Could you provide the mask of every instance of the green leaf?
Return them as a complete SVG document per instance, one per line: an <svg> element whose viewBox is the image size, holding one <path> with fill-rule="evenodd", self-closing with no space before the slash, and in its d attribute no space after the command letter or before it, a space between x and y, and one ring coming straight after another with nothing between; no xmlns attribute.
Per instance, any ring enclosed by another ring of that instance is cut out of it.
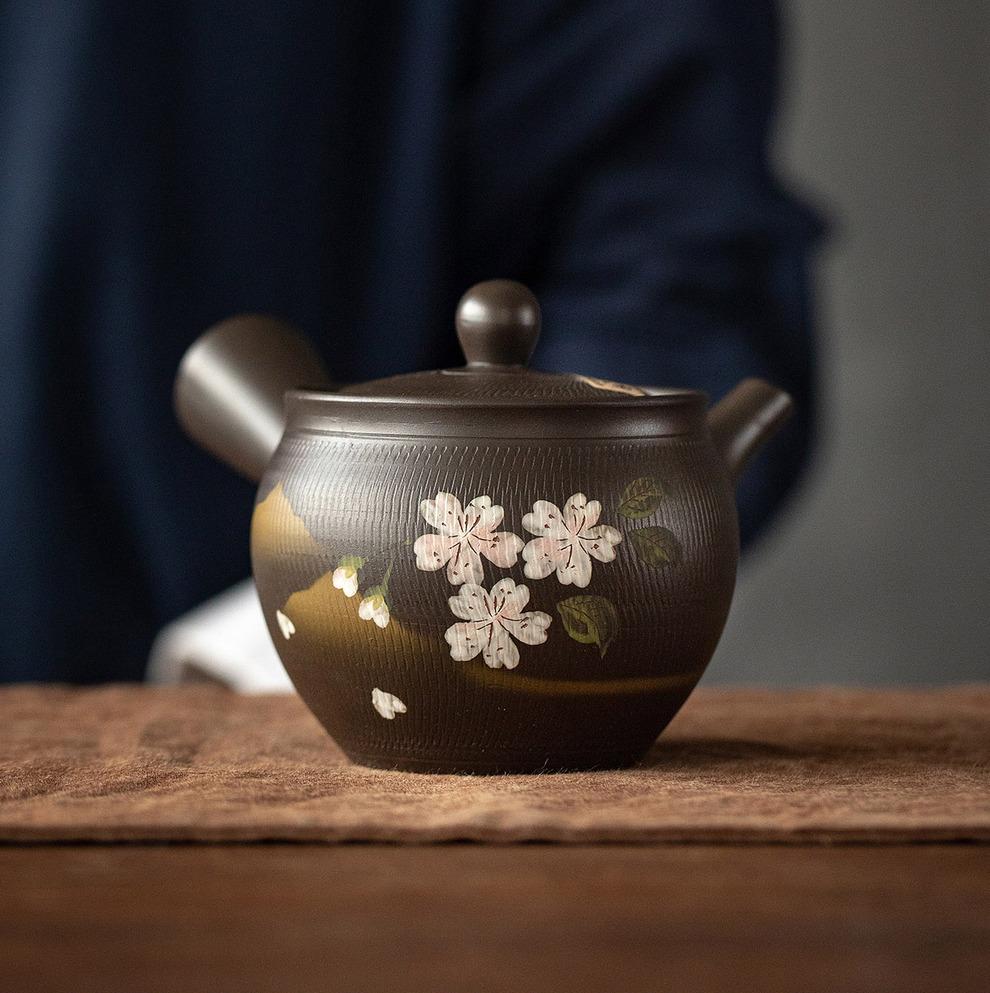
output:
<svg viewBox="0 0 990 993"><path fill-rule="evenodd" d="M577 595L561 601L557 604L557 610L568 635L578 643L598 645L601 658L605 656L607 649L619 631L619 619L617 610L612 602L603 597L591 595Z"/></svg>
<svg viewBox="0 0 990 993"><path fill-rule="evenodd" d="M662 527L648 527L626 532L639 559L646 564L656 568L679 563L682 558L682 550L679 541L669 529Z"/></svg>
<svg viewBox="0 0 990 993"><path fill-rule="evenodd" d="M338 567L351 568L357 570L363 567L366 561L364 558L352 555L344 556L338 561Z"/></svg>
<svg viewBox="0 0 990 993"><path fill-rule="evenodd" d="M654 477L642 477L633 481L626 487L621 496L617 512L622 516L628 519L635 520L645 518L657 510L666 494L666 489L662 483Z"/></svg>

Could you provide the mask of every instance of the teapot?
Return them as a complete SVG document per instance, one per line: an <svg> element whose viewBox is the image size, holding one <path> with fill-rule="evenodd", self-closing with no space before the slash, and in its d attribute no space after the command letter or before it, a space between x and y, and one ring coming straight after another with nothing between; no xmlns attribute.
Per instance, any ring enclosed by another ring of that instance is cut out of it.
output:
<svg viewBox="0 0 990 993"><path fill-rule="evenodd" d="M219 323L192 345L180 364L174 393L178 418L193 439L259 484L250 537L254 578L271 638L299 695L351 760L367 766L429 772L501 773L622 767L640 759L693 690L717 646L733 596L739 549L734 483L755 451L782 425L792 407L789 395L758 379L745 380L710 410L701 391L631 386L582 375L541 372L527 366L540 332L540 308L531 291L515 281L493 280L471 287L457 306L456 329L466 361L463 367L399 375L362 384L333 387L314 349L293 329L271 318L247 315Z"/></svg>

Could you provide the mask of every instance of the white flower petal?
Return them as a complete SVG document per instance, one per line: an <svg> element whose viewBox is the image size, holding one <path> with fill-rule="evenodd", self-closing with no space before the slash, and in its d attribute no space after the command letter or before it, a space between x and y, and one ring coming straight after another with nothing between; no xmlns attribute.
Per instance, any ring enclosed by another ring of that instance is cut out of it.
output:
<svg viewBox="0 0 990 993"><path fill-rule="evenodd" d="M466 527L476 535L483 537L489 537L502 522L504 515L504 509L498 505L492 505L491 500L488 496L482 496L471 501L466 512Z"/></svg>
<svg viewBox="0 0 990 993"><path fill-rule="evenodd" d="M527 612L516 618L501 617L501 624L520 642L531 645L536 645L544 643L548 636L547 631L552 621L551 615L541 611Z"/></svg>
<svg viewBox="0 0 990 993"><path fill-rule="evenodd" d="M461 585L467 583L482 583L484 576L481 558L465 539L455 549L447 565L447 573L448 581L453 585Z"/></svg>
<svg viewBox="0 0 990 993"><path fill-rule="evenodd" d="M482 649L483 642L487 637L487 630L479 630L476 622L471 621L452 625L446 630L444 638L450 647L451 658L457 661L467 661L476 657Z"/></svg>
<svg viewBox="0 0 990 993"><path fill-rule="evenodd" d="M448 537L437 534L429 534L418 537L415 542L413 548L416 558L416 567L422 571L435 571L441 569L449 560L454 542Z"/></svg>
<svg viewBox="0 0 990 993"><path fill-rule="evenodd" d="M527 543L522 553L525 564L524 573L527 578L534 579L544 579L557 568L559 543L557 539L543 538L536 538Z"/></svg>
<svg viewBox="0 0 990 993"><path fill-rule="evenodd" d="M587 502L584 508L585 529L596 525L601 513L601 506L600 501L592 500Z"/></svg>
<svg viewBox="0 0 990 993"><path fill-rule="evenodd" d="M464 527L464 515L460 502L454 495L444 492L439 492L434 500L425 500L420 503L420 511L425 520L442 534L446 535L462 533Z"/></svg>
<svg viewBox="0 0 990 993"><path fill-rule="evenodd" d="M572 584L580 588L585 588L590 584L592 573L592 563L588 554L581 546L580 542L576 541L569 550L570 554L569 561L560 562L557 567L557 578L563 586Z"/></svg>
<svg viewBox="0 0 990 993"><path fill-rule="evenodd" d="M580 541L582 546L589 555L602 562L609 562L614 560L616 556L614 546L622 541L622 535L618 530L607 525L600 525L586 530L581 536Z"/></svg>
<svg viewBox="0 0 990 993"><path fill-rule="evenodd" d="M490 668L501 668L512 669L518 666L519 658L518 648L507 630L495 623L488 639L486 639L482 652L483 660Z"/></svg>
<svg viewBox="0 0 990 993"><path fill-rule="evenodd" d="M497 532L485 538L480 538L476 533L468 539L474 548L495 565L504 568L509 568L516 564L519 555L525 544L520 537L510 532Z"/></svg>
<svg viewBox="0 0 990 993"><path fill-rule="evenodd" d="M525 515L522 522L524 529L530 533L541 537L560 538L568 537L568 532L560 510L555 504L541 500L534 503L532 512Z"/></svg>
<svg viewBox="0 0 990 993"><path fill-rule="evenodd" d="M372 690L371 698L374 709L386 720L392 720L399 713L407 713L407 708L404 702L393 694L383 691L376 687Z"/></svg>
<svg viewBox="0 0 990 993"><path fill-rule="evenodd" d="M583 493L574 493L565 503L563 513L564 522L568 531L571 535L578 535L587 522L588 499ZM601 505L597 505L599 515ZM597 521L597 514L595 520Z"/></svg>
<svg viewBox="0 0 990 993"><path fill-rule="evenodd" d="M587 529L583 532L582 537L600 538L611 544L617 544L622 542L623 538L622 533L617 529L608 525L598 525Z"/></svg>
<svg viewBox="0 0 990 993"><path fill-rule="evenodd" d="M613 545L603 540L581 539L581 545L585 552L593 558L601 562L610 562L615 559L616 553Z"/></svg>
<svg viewBox="0 0 990 993"><path fill-rule="evenodd" d="M390 611L384 598L380 593L362 598L358 608L358 615L362 620L373 621L379 628L385 628L390 620Z"/></svg>
<svg viewBox="0 0 990 993"><path fill-rule="evenodd" d="M522 584L517 585L513 579L507 578L500 581L493 586L491 592L492 609L498 615L509 617L516 617L520 615L529 601L530 595L528 587Z"/></svg>
<svg viewBox="0 0 990 993"><path fill-rule="evenodd" d="M352 597L358 592L359 582L357 570L350 566L341 566L334 570L332 577L333 586L338 589L342 590L347 597Z"/></svg>
<svg viewBox="0 0 990 993"><path fill-rule="evenodd" d="M449 603L452 613L463 620L486 620L490 618L488 594L481 586L469 583L461 587L457 595L449 598Z"/></svg>
<svg viewBox="0 0 990 993"><path fill-rule="evenodd" d="M296 630L295 626L291 619L285 614L281 610L277 610L275 615L277 624L285 640L289 640Z"/></svg>

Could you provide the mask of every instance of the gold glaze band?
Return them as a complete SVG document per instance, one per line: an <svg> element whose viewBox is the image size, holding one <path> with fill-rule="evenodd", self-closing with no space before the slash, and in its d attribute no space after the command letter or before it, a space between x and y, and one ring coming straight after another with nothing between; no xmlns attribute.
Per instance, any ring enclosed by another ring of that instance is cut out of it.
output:
<svg viewBox="0 0 990 993"><path fill-rule="evenodd" d="M635 677L607 680L576 680L550 679L521 675L515 671L472 668L466 671L476 678L497 688L535 695L569 695L582 696L627 695L663 692L692 685L700 678L703 670L687 673L655 677Z"/></svg>

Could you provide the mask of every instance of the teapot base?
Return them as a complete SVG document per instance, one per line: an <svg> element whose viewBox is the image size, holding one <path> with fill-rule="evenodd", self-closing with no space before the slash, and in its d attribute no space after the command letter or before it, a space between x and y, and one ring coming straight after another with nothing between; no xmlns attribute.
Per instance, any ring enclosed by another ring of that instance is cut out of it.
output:
<svg viewBox="0 0 990 993"><path fill-rule="evenodd" d="M448 757L377 755L344 750L350 761L357 765L384 770L431 774L476 775L540 774L619 769L631 767L641 760L649 749L649 745L604 754L600 751L583 754L556 755L546 754L529 756L477 757Z"/></svg>

